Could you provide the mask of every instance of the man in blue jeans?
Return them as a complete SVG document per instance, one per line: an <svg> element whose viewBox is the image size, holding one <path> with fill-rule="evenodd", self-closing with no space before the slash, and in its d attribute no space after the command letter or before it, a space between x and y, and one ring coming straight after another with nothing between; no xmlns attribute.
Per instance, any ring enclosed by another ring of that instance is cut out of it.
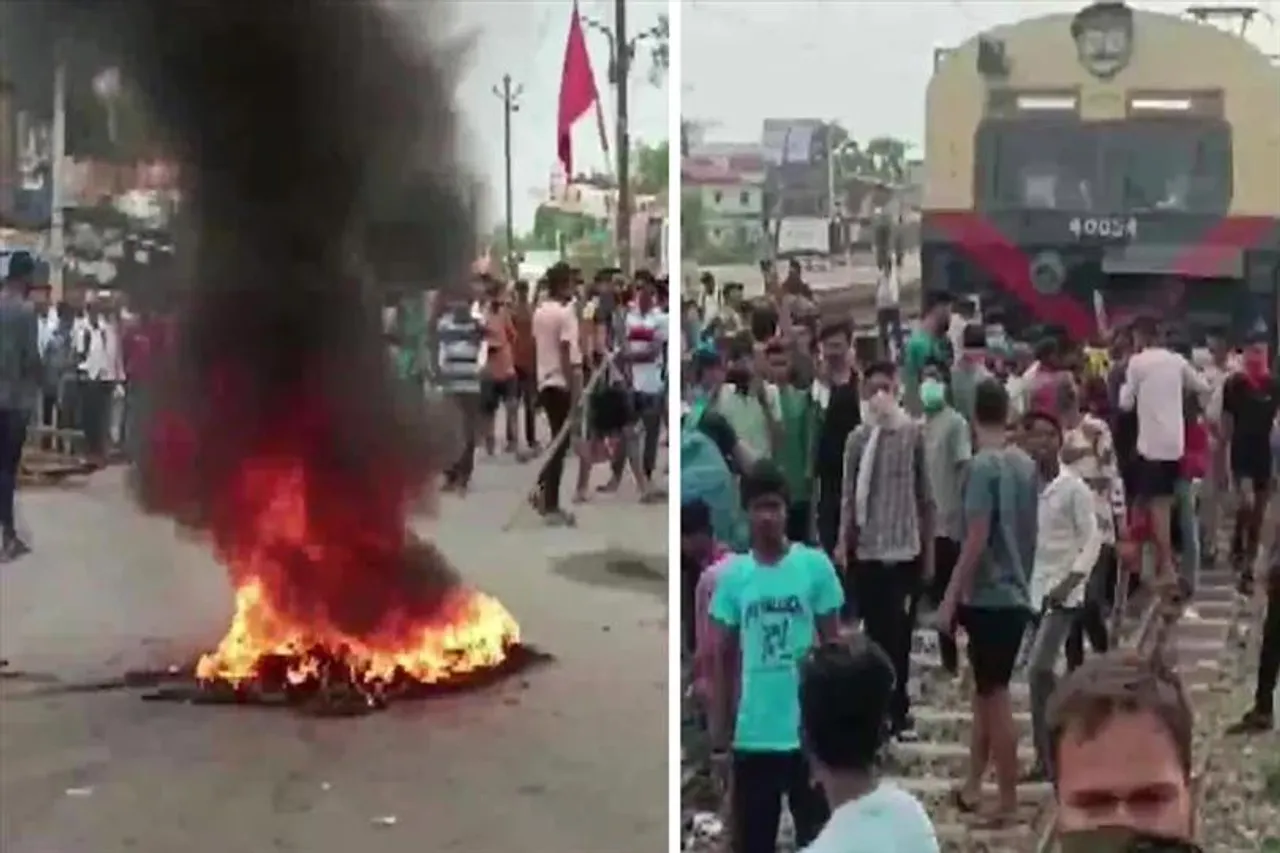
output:
<svg viewBox="0 0 1280 853"><path fill-rule="evenodd" d="M8 274L0 291L0 561L8 562L28 552L30 548L18 537L15 519L15 495L20 462L28 425L37 399L42 373L38 341L38 321L34 310L26 298L34 272L34 262L29 254L17 251L11 256Z"/></svg>

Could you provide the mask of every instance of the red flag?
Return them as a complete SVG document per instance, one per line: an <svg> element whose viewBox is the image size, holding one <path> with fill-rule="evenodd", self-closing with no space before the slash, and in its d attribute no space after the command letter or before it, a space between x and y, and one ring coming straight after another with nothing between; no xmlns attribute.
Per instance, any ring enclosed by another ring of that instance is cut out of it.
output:
<svg viewBox="0 0 1280 853"><path fill-rule="evenodd" d="M572 125L600 100L591 66L578 6L575 1L566 45L559 96L557 131L557 146L558 156L568 180L572 180L573 173L572 166L571 131Z"/></svg>

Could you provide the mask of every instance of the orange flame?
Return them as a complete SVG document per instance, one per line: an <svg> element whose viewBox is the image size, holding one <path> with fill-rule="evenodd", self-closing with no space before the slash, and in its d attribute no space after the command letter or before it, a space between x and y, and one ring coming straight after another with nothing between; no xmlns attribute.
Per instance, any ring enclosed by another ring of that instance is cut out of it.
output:
<svg viewBox="0 0 1280 853"><path fill-rule="evenodd" d="M336 629L299 625L273 608L261 583L254 580L236 590L235 611L230 628L214 652L202 656L195 671L198 678L240 684L257 676L262 658L272 655L290 660L287 679L295 685L319 676L320 661L313 651L318 647L330 650L343 649L342 657L366 685L386 684L399 674L420 683L431 684L501 664L512 645L519 642L519 625L496 598L462 587L446 601L439 622L421 626L401 643L383 646L345 635Z"/></svg>
<svg viewBox="0 0 1280 853"><path fill-rule="evenodd" d="M461 585L447 585L426 605L414 597L412 578L387 568L404 563L408 540L394 512L385 524L371 522L367 506L350 508L356 517L345 516L353 496L333 493L333 483L310 473L301 459L284 455L256 459L232 476L224 522L212 525L219 557L228 565L235 588L235 611L229 630L214 651L201 657L196 672L198 679L239 685L259 677L267 658L284 664L286 680L294 686L321 679L324 662L339 660L359 687L375 691L398 680L433 684L500 665L519 639L519 626L502 604L490 596ZM344 607L343 602L363 597L362 605Z"/></svg>

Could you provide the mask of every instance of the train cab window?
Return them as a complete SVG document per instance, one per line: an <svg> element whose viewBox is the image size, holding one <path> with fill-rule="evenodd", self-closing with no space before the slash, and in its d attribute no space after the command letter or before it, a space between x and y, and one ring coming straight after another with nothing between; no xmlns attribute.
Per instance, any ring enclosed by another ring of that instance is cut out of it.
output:
<svg viewBox="0 0 1280 853"><path fill-rule="evenodd" d="M1095 149L1084 137L1085 127L1076 121L1015 120L985 122L979 132L975 170L977 196L985 207L993 209L1027 209L1084 212L1093 211L1098 200L1096 190L1098 162Z"/></svg>
<svg viewBox="0 0 1280 853"><path fill-rule="evenodd" d="M1112 150L1108 155L1108 172L1119 178L1123 191L1123 204L1126 211L1169 211L1189 213L1224 213L1229 207L1232 195L1232 166L1229 129L1219 121L1136 121L1124 122L1111 139Z"/></svg>
<svg viewBox="0 0 1280 853"><path fill-rule="evenodd" d="M1078 213L1163 211L1219 215L1229 210L1232 194L1231 131L1222 120L1199 118L1157 119L1131 118L1123 121L1090 123L1037 120L988 120L979 128L975 164L976 196L984 208L1050 210Z"/></svg>
<svg viewBox="0 0 1280 853"><path fill-rule="evenodd" d="M1092 210L1095 206L1091 177L1054 164L1036 164L1022 171L1022 205L1029 209L1083 211Z"/></svg>
<svg viewBox="0 0 1280 853"><path fill-rule="evenodd" d="M1024 204L1029 208L1038 209L1056 209L1058 205L1057 200L1058 196L1057 191L1058 178L1052 166L1047 164L1038 164L1024 170L1022 175L1023 195Z"/></svg>

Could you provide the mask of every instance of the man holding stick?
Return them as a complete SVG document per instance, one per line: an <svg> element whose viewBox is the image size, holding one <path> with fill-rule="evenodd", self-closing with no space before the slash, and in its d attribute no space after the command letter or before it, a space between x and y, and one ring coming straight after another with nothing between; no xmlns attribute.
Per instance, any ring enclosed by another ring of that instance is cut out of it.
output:
<svg viewBox="0 0 1280 853"><path fill-rule="evenodd" d="M539 478L538 510L549 525L572 526L575 518L560 507L560 491L565 461L574 437L573 431L565 427L582 393L582 358L577 317L572 305L572 271L563 261L547 270L547 296L534 311L531 323L535 347L539 405L546 413L553 438L550 453Z"/></svg>

